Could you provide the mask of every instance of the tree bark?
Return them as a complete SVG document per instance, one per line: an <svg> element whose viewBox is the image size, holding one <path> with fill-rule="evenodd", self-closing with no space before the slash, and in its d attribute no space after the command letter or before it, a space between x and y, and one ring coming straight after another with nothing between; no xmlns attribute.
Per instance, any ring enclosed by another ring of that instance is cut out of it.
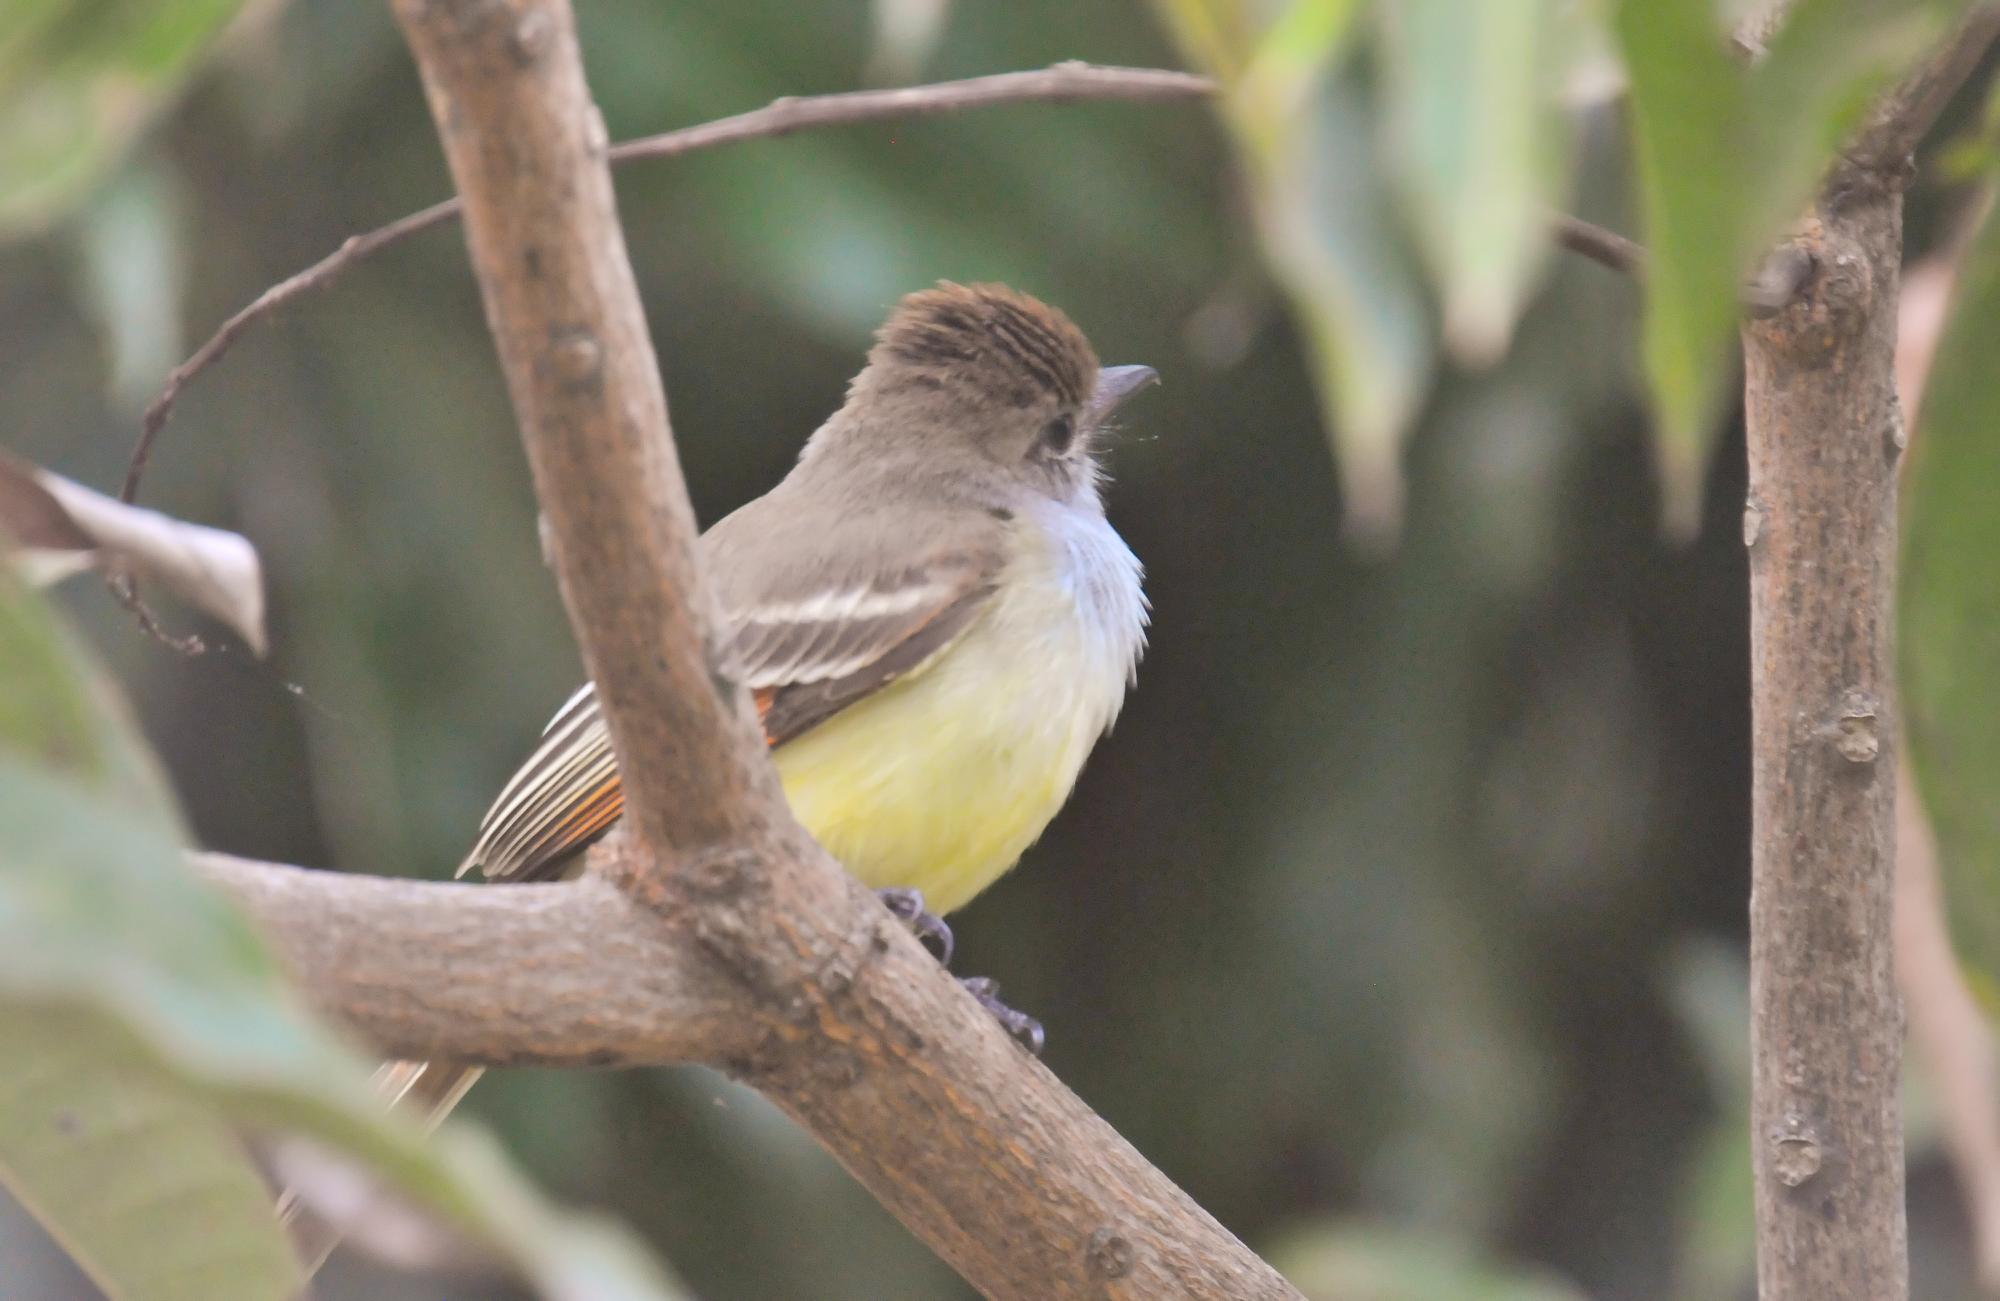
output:
<svg viewBox="0 0 2000 1301"><path fill-rule="evenodd" d="M1786 299L1744 327L1749 493L1743 522L1751 577L1753 800L1751 939L1753 1074L1752 1112L1760 1301L1904 1301L1909 1296L1900 1097L1904 1016L1891 965L1898 727L1893 650L1897 466L1906 441L1894 377L1904 190L1913 148L1992 39L2000 18L1983 7L1915 74L1886 98L1837 163L1798 235L1779 253L1806 272Z"/></svg>
<svg viewBox="0 0 2000 1301"><path fill-rule="evenodd" d="M1744 329L1750 494L1743 519L1751 574L1753 801L1751 964L1754 1069L1752 1113L1761 1301L1900 1301L1908 1295L1899 1102L1902 1014L1891 967L1895 744L1892 642L1896 464L1902 438L1892 376L1901 197L1893 185L1870 184L1820 207L1807 245L1816 273L1788 309Z"/></svg>

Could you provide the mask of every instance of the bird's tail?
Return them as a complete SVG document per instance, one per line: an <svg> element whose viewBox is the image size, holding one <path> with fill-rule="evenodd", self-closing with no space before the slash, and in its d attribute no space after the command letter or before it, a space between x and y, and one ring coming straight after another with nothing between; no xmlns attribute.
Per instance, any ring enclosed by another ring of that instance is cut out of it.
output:
<svg viewBox="0 0 2000 1301"><path fill-rule="evenodd" d="M331 1189L328 1196L312 1195L296 1184L283 1188L276 1205L276 1215L289 1231L306 1277L312 1277L358 1221L367 1216L370 1191L362 1186ZM401 1107L421 1117L426 1131L436 1127L457 1105L483 1073L484 1068L451 1061L389 1061L375 1072L374 1083L387 1105Z"/></svg>

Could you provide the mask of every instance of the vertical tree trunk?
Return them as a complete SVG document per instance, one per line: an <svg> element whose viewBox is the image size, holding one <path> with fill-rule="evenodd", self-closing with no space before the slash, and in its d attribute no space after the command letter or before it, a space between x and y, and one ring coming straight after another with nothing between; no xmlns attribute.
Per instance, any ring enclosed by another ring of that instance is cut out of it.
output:
<svg viewBox="0 0 2000 1301"><path fill-rule="evenodd" d="M1904 168L1843 164L1795 244L1811 261L1811 273L1787 307L1744 328L1749 484L1744 523L1751 581L1754 839L1750 922L1754 1073L1752 1110L1761 1301L1905 1301L1909 1294L1899 1098L1903 1017L1891 965L1896 729L1892 644L1896 466L1904 440L1893 379Z"/></svg>

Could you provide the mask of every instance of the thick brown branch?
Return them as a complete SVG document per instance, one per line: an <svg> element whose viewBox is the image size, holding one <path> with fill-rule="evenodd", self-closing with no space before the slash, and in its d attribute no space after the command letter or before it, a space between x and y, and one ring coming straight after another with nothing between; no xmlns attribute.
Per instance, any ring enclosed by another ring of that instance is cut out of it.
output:
<svg viewBox="0 0 2000 1301"><path fill-rule="evenodd" d="M803 989L761 991L714 935L733 925L694 912L674 921L638 905L600 876L552 886L488 886L396 880L301 869L205 853L194 866L246 908L316 1005L383 1053L493 1064L640 1066L703 1062L728 1070L765 1091L800 1119L909 1223L994 1297L1297 1297L1062 1085L1006 1040L879 908L867 919L858 963L830 963Z"/></svg>
<svg viewBox="0 0 2000 1301"><path fill-rule="evenodd" d="M1749 495L1744 523L1751 575L1753 802L1751 933L1753 1092L1759 1291L1764 1301L1902 1301L1909 1293L1899 1100L1904 1015L1892 972L1898 730L1893 654L1897 465L1906 442L1895 382L1903 190L1912 149L1996 33L1994 11L1982 7L1877 109L1830 176L1801 234L1773 255L1790 287L1744 328Z"/></svg>
<svg viewBox="0 0 2000 1301"><path fill-rule="evenodd" d="M608 151L611 164L671 157L731 143L792 134L802 130L937 115L1016 103L1066 103L1086 100L1153 101L1196 98L1210 94L1215 86L1208 78L1171 70L1117 68L1067 61L1047 69L1006 73L922 86L779 99L764 108L615 145ZM121 501L135 500L156 441L187 384L219 360L257 322L298 297L326 287L352 266L411 236L458 218L462 206L455 196L369 232L349 237L334 253L267 289L223 322L213 335L173 370L146 411L120 492Z"/></svg>
<svg viewBox="0 0 2000 1301"><path fill-rule="evenodd" d="M549 526L555 568L611 731L626 789L625 834L606 845L605 872L647 916L742 986L744 1006L770 1029L752 1056L722 1063L789 1110L902 1220L993 1297L1294 1297L1294 1292L1015 1045L790 817L744 693L714 660L711 610L695 560L695 527L680 477L658 376L615 211L601 123L584 84L571 13L564 0L396 0L464 206L468 241Z"/></svg>
<svg viewBox="0 0 2000 1301"><path fill-rule="evenodd" d="M1760 1297L1767 1301L1903 1301L1908 1295L1899 1091L1903 1016L1891 973L1896 711L1892 650L1896 464L1900 431L1892 374L1901 214L1900 190L1884 187L1818 214L1809 285L1789 307L1744 327L1749 490L1745 519L1751 581L1753 798L1751 937L1754 1162L1756 1171Z"/></svg>
<svg viewBox="0 0 2000 1301"><path fill-rule="evenodd" d="M328 1016L350 1027L381 1055L423 1058L443 1056L485 1065L654 1065L735 1060L752 1054L762 1033L737 984L721 975L681 933L662 925L602 879L503 888L349 875L201 854L192 861L201 875L230 892L272 940L297 984Z"/></svg>
<svg viewBox="0 0 2000 1301"><path fill-rule="evenodd" d="M617 216L602 122L573 53L567 7L539 4L397 3L397 12L413 47L463 209L468 245L548 525L551 558L609 724L624 784L626 832L658 855L698 859L785 824L782 800L746 695L711 660L707 633L714 623L695 560L695 526L668 426L665 396Z"/></svg>

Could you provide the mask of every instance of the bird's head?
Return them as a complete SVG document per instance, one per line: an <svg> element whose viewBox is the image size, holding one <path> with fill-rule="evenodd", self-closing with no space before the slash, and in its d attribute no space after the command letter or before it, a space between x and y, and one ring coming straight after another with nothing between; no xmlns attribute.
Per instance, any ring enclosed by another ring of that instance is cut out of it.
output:
<svg viewBox="0 0 2000 1301"><path fill-rule="evenodd" d="M945 283L904 297L879 331L867 365L851 386L847 411L900 443L953 444L976 452L983 460L1062 496L1092 480L1094 439L1118 404L1158 376L1143 365L1100 368L1094 350L1079 328L1061 311L1003 285Z"/></svg>

